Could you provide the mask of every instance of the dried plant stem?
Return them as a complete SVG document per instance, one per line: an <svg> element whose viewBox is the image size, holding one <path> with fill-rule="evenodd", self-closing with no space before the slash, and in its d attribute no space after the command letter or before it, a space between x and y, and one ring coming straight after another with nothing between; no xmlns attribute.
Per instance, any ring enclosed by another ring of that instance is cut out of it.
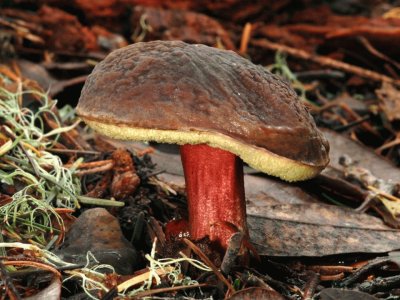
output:
<svg viewBox="0 0 400 300"><path fill-rule="evenodd" d="M180 286L170 287L164 288L154 289L138 293L134 296L138 299L148 296L160 293L165 293L177 291L185 289L198 288L208 286L208 284L192 284L194 285Z"/></svg>
<svg viewBox="0 0 400 300"><path fill-rule="evenodd" d="M138 284L145 282L149 277L150 271L147 272L142 274L141 274L123 282L120 284L119 284L117 288L119 292L122 292L127 289ZM157 269L155 272L160 276L165 275L169 272L173 271L174 268L172 267L167 267L164 269Z"/></svg>
<svg viewBox="0 0 400 300"><path fill-rule="evenodd" d="M245 55L247 53L248 45L250 40L252 28L252 24L250 23L246 23L243 29L241 40L240 48L239 52L241 55Z"/></svg>
<svg viewBox="0 0 400 300"><path fill-rule="evenodd" d="M288 46L276 43L271 42L266 39L259 39L255 40L253 39L250 43L255 46L281 52L286 53L292 56L306 60L312 61L321 65L334 68L366 78L376 81L385 82L400 85L400 81L382 74L369 70L356 66L345 63L328 57L312 54L300 49L296 49Z"/></svg>
<svg viewBox="0 0 400 300"><path fill-rule="evenodd" d="M104 206L121 207L125 205L124 202L117 201L113 200L109 200L98 198L83 196L77 196L78 201L83 204L86 204L98 206Z"/></svg>
<svg viewBox="0 0 400 300"><path fill-rule="evenodd" d="M3 263L6 267L7 265L18 266L27 266L34 267L51 272L52 273L58 277L61 278L61 273L54 267L47 264L33 261L23 261L13 260L9 260L7 261L3 261Z"/></svg>
<svg viewBox="0 0 400 300"><path fill-rule="evenodd" d="M183 240L186 244L195 254L199 256L208 267L210 267L219 280L220 280L227 286L228 290L228 294L230 295L234 292L234 288L233 287L225 277L217 268L211 261L194 243L189 240L185 238Z"/></svg>
<svg viewBox="0 0 400 300"><path fill-rule="evenodd" d="M343 279L345 276L345 274L343 273L337 273L339 274L331 275L320 275L320 281L335 281Z"/></svg>
<svg viewBox="0 0 400 300"><path fill-rule="evenodd" d="M102 166L110 164L110 163L113 164L114 162L114 161L110 159L108 160L95 161L89 162L81 163L76 166L76 168L80 169L85 168L93 168ZM65 164L64 167L69 168L73 166L73 164Z"/></svg>
<svg viewBox="0 0 400 300"><path fill-rule="evenodd" d="M99 155L102 153L98 151L84 150L72 149L68 149L50 148L52 149L47 149L48 152L64 154L76 154L93 155Z"/></svg>

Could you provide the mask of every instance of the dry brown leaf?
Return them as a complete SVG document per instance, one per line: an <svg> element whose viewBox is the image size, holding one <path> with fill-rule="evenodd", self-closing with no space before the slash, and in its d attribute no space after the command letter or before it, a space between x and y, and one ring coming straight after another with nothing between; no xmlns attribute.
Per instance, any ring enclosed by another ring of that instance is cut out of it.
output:
<svg viewBox="0 0 400 300"><path fill-rule="evenodd" d="M357 213L352 210L335 206L314 204L282 204L278 205L252 206L248 207L248 222L251 241L260 255L279 256L321 256L337 254L358 252L369 253L380 253L400 249L399 232L384 225L382 220L366 214Z"/></svg>

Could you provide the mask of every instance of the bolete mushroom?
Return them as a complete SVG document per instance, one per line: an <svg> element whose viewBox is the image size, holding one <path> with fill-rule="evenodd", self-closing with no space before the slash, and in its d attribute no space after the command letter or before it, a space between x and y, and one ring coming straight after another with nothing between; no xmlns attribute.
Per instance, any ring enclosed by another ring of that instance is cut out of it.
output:
<svg viewBox="0 0 400 300"><path fill-rule="evenodd" d="M315 123L289 84L269 72L263 67L255 65L233 52L196 44L188 44L178 41L155 41L144 43L137 43L115 51L110 54L96 66L84 85L77 109L79 116L90 126L104 135L118 139L180 144L186 184L189 216L189 232L192 239L197 240L207 236L220 247L226 248L229 237L236 230L247 232L242 160L255 169L288 181L306 180L318 174L328 164L328 143L316 127Z"/></svg>

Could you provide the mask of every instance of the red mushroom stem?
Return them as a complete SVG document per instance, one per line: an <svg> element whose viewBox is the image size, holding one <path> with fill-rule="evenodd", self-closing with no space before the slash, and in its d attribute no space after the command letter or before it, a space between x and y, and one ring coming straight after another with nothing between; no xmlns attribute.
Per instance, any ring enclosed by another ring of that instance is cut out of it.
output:
<svg viewBox="0 0 400 300"><path fill-rule="evenodd" d="M235 155L229 152L203 144L198 145L184 145L180 147L181 156L185 177L188 202L189 220L189 231L190 235L193 240L198 240L207 236L220 247L225 250L227 246L230 236L237 231L243 232L246 236L248 235L246 219L246 212L243 173L243 164L241 159Z"/></svg>

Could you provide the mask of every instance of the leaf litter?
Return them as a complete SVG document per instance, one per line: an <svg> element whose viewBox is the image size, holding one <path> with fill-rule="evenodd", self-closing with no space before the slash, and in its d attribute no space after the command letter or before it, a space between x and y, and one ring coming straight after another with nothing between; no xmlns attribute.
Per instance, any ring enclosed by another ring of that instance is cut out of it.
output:
<svg viewBox="0 0 400 300"><path fill-rule="evenodd" d="M200 8L194 2L185 8L198 12L189 14L174 10L176 4L166 1L163 8L137 8L132 19L132 39L151 40L153 35L169 39L169 30L157 32L157 18L146 18L146 12L170 16L179 14L182 24L173 24L173 18L165 18L161 27L175 29L183 26L189 30L174 30L175 39L187 39L187 31L200 42L220 47L228 46L234 48L243 30L240 52L260 63L268 64L294 85L321 126L335 129L338 133L326 132L333 148L330 167L315 180L304 184L288 185L246 169L246 188L248 193L251 231L262 260L251 265L259 268L246 270L235 268L229 275L195 270L188 267L189 261L176 256L180 252L191 259L190 252L194 250L178 240L170 244L165 236L164 225L169 220L185 217L185 199L177 156L147 155L134 148L132 159L135 169L113 171L120 156L113 146L83 128L76 127L71 109L59 110L38 86L2 67L1 84L7 87L5 91L16 95L18 102L11 107L16 114L1 127L0 134L1 189L0 202L6 209L2 232L6 243L22 241L36 245L41 249L53 249L62 243L63 235L80 211L95 206L112 206L109 210L118 216L126 236L135 243L143 258L141 274L131 274L132 282L146 283L149 289L134 295L144 297L157 293L185 297L229 297L217 286L219 275L227 276L228 285L239 291L237 298L285 296L292 299L368 298L366 292L373 294L370 298L396 299L399 269L393 258L386 258L386 253L396 249L399 207L397 186L400 176L397 167L359 145L367 145L396 164L400 162L398 147L398 112L396 100L398 64L395 60L398 48L390 46L398 37L398 20L395 8L384 14L379 13L379 4L364 11L367 16L340 14L336 4L297 8L293 12L289 1L271 4L261 17L262 4L205 1ZM98 22L117 33L120 20L120 2L101 16L95 5L88 7L79 1L67 4L69 11L80 10L86 22L58 7L45 6L31 13L9 7L0 13L0 26L8 30L0 54L7 56L17 53L45 60L42 64L51 74L51 94L60 94L63 89L70 91L84 80L95 60L102 59L109 50L127 43L123 38L91 25ZM88 266L66 266L60 261L50 272L73 276L65 285L84 293L88 297L114 297L119 293L117 287L125 280L113 272L106 274L96 267L103 264L90 256ZM3 281L17 269L32 272L21 267L21 257L42 261L30 264L34 268L46 268L51 263L42 259L43 254L13 244L12 248L2 249L6 269L0 267L0 276ZM113 193L109 188L117 176L137 181L136 174L141 181L132 193L115 184ZM179 292L173 283L182 284L190 273L204 287ZM24 290L20 285L12 287L16 280L6 280L9 296L15 291L34 292L40 289L38 284ZM209 19L209 34L201 36L196 30ZM30 128L17 134L12 130L21 121ZM354 290L323 289L337 284ZM64 81L62 72L73 72L75 77ZM213 16L204 18L204 7L213 12ZM281 18L286 9L293 13L290 18ZM172 257L172 266L159 258ZM345 0L340 7L341 11L348 9L348 4ZM55 274L51 282L61 289ZM122 201L114 201L113 195L121 195ZM173 174L155 176L164 170ZM162 178L178 180L177 185ZM224 18L221 27L215 18ZM278 51L274 60L270 50ZM68 22L53 21L51 16ZM48 38L52 31L61 33ZM150 153L149 144L143 152ZM19 261L11 260L17 254ZM181 268L174 269L176 262Z"/></svg>

